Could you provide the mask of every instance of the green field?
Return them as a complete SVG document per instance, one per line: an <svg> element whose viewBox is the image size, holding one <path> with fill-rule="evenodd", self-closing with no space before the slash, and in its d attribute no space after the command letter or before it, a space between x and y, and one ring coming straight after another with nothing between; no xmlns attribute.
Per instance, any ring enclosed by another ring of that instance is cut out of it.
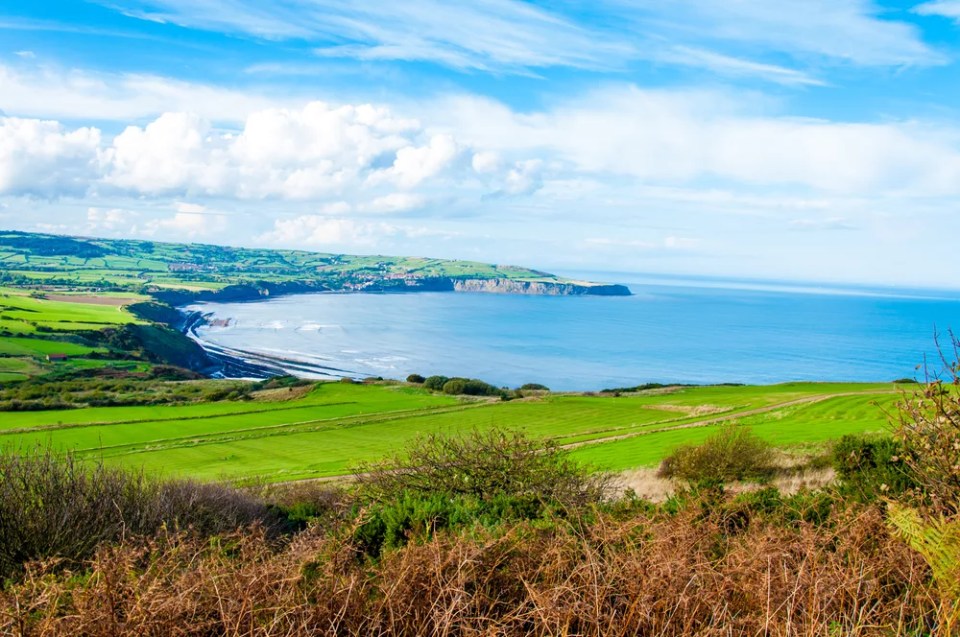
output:
<svg viewBox="0 0 960 637"><path fill-rule="evenodd" d="M297 399L262 400L140 407L116 407L0 414L0 445L25 448L50 444L88 457L168 475L277 481L346 475L358 463L378 460L424 432L456 433L493 427L517 428L537 437L549 437L571 447L574 457L612 471L654 465L680 443L699 441L731 421L749 425L760 435L781 446L808 448L846 433L882 431L888 422L882 408L892 408L901 389L891 384L830 384L804 383L750 387L695 387L653 391L621 396L550 395L507 402L451 398L403 384L365 385L325 383Z"/></svg>
<svg viewBox="0 0 960 637"><path fill-rule="evenodd" d="M89 239L0 230L0 275L8 282L20 286L49 286L123 290L158 294L174 289L191 292L214 291L233 285L252 285L262 289L276 284L297 283L320 289L394 289L406 287L406 281L438 279L502 279L556 283L572 282L551 274L517 266L429 258L319 253L293 250L272 250L196 244L179 244L131 240Z"/></svg>
<svg viewBox="0 0 960 637"><path fill-rule="evenodd" d="M131 370L136 366L99 359L95 360L84 358L93 354L101 355L109 352L107 348L81 344L85 339L79 335L119 326L144 323L124 308L122 304L139 302L145 298L139 295L111 293L89 294L42 292L0 286L0 390L7 384L55 372L64 372L113 367ZM64 361L48 362L47 355L62 354L70 358Z"/></svg>
<svg viewBox="0 0 960 637"><path fill-rule="evenodd" d="M140 296L130 295L121 296L100 294L94 295L61 295L58 299L52 300L43 295L12 288L0 288L0 328L16 334L30 334L38 331L69 332L80 330L94 330L117 325L137 322L136 318L117 305L103 305L95 302L99 297L122 300L127 299L132 303L145 298Z"/></svg>

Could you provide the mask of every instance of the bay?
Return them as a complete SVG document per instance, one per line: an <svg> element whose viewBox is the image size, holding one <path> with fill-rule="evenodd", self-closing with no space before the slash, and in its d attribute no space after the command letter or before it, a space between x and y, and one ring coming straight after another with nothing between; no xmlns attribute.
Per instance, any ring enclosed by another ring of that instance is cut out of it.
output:
<svg viewBox="0 0 960 637"><path fill-rule="evenodd" d="M885 290L647 277L634 276L628 283L633 297L564 297L453 293L350 294L309 294L242 303L207 303L188 307L229 323L201 326L196 333L202 344L253 360L261 355L298 375L317 378L382 376L401 379L412 373L475 377L505 387L536 381L558 391L587 391L647 383L773 383L791 381L888 381L905 377L924 378L924 360L939 369L933 334L960 325L960 295L955 292Z"/></svg>

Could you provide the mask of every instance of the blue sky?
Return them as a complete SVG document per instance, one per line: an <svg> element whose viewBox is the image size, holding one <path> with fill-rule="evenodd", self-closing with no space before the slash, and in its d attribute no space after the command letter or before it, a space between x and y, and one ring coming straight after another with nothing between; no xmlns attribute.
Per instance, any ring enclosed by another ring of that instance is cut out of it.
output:
<svg viewBox="0 0 960 637"><path fill-rule="evenodd" d="M417 254L521 264L556 270L606 270L960 288L947 262L960 231L960 0L873 3L866 0L621 0L534 2L490 0L484 2L297 0L48 0L28 3L0 0L0 227L84 235L136 237L364 253Z"/></svg>

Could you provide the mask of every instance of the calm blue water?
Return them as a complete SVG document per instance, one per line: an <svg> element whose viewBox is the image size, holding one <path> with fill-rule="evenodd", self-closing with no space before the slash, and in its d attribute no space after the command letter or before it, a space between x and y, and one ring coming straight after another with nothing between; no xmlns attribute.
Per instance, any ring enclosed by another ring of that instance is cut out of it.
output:
<svg viewBox="0 0 960 637"><path fill-rule="evenodd" d="M231 321L228 327L202 327L200 339L221 347L292 359L313 367L310 376L340 375L403 378L411 373L470 376L508 387L536 381L556 390L589 390L651 382L718 383L723 382L770 383L795 380L886 381L903 377L924 377L915 367L934 354L934 329L960 328L960 293L911 295L725 284L649 280L630 285L633 297L550 297L440 293L398 294L320 294L285 297L260 302L209 304L194 307Z"/></svg>

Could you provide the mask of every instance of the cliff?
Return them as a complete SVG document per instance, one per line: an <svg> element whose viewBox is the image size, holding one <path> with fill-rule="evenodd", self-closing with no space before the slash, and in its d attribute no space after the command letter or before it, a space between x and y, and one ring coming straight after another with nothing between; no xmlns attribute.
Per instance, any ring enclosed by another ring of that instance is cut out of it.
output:
<svg viewBox="0 0 960 637"><path fill-rule="evenodd" d="M258 300L275 296L329 291L378 293L393 292L470 292L562 296L628 296L632 293L623 285L565 281L535 281L500 278L478 279L464 279L448 277L430 277L426 278L364 281L358 284L348 284L338 288L332 288L319 281L287 282L260 282L229 286L216 291L158 290L152 292L153 297L175 307L203 301L226 302Z"/></svg>
<svg viewBox="0 0 960 637"><path fill-rule="evenodd" d="M549 281L530 281L510 279L465 279L453 281L453 289L458 292L475 292L517 294L563 296L593 295L598 296L630 296L630 291L626 286L613 284L602 284L575 282Z"/></svg>

